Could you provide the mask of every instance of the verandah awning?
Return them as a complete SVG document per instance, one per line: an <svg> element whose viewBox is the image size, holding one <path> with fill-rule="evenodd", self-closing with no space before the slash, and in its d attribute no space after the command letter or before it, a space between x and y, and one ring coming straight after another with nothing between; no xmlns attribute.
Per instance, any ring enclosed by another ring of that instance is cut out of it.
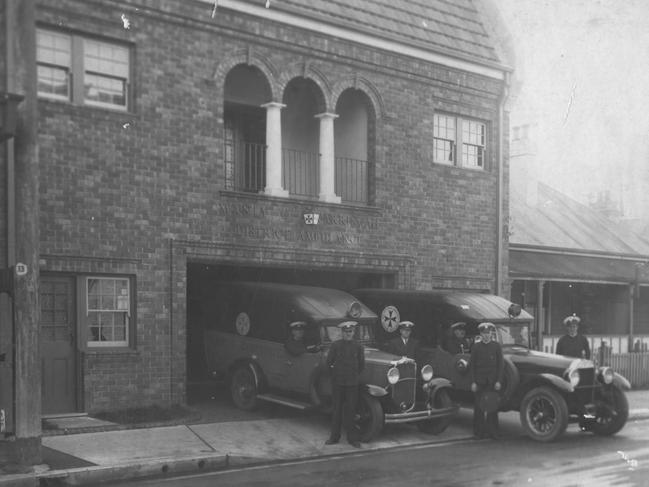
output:
<svg viewBox="0 0 649 487"><path fill-rule="evenodd" d="M601 282L608 282L618 284L629 283L635 283L637 274L642 285L649 285L649 266L642 262L629 259L616 258L615 256L584 256L565 253L551 253L509 248L509 278L516 279L562 280Z"/></svg>

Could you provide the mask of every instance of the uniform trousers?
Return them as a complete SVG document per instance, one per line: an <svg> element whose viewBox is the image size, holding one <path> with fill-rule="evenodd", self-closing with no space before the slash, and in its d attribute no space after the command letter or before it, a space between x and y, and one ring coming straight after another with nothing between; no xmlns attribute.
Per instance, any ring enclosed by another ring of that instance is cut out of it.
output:
<svg viewBox="0 0 649 487"><path fill-rule="evenodd" d="M487 437L496 437L498 433L498 411L491 412L487 412L482 409L480 400L483 394L488 392L495 391L493 385L489 384L478 384L478 388L475 394L473 421L473 432L476 437L484 438Z"/></svg>
<svg viewBox="0 0 649 487"><path fill-rule="evenodd" d="M338 441L341 433L341 427L343 423L345 428L348 442L359 441L358 434L354 425L354 419L356 412L358 401L358 385L346 385L332 384L333 413L331 426L330 439Z"/></svg>

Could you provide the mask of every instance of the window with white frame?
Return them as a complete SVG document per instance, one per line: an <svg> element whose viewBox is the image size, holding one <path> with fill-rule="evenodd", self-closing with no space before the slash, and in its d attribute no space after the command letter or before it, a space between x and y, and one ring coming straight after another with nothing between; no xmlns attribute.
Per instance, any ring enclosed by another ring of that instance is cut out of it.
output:
<svg viewBox="0 0 649 487"><path fill-rule="evenodd" d="M38 94L43 97L70 101L74 103L101 106L124 110L128 108L129 87L131 74L130 59L130 49L125 45L43 29L37 29L37 62Z"/></svg>
<svg viewBox="0 0 649 487"><path fill-rule="evenodd" d="M486 124L478 121L444 114L434 114L433 162L476 169L485 169L486 138Z"/></svg>
<svg viewBox="0 0 649 487"><path fill-rule="evenodd" d="M129 327L131 316L131 301L130 282L128 278L104 277L86 277L86 308L87 342L88 347L129 346Z"/></svg>

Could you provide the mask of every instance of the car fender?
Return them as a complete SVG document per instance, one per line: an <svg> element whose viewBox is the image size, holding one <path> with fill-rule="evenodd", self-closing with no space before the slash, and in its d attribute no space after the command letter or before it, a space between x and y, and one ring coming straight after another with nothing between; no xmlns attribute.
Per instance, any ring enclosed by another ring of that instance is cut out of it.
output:
<svg viewBox="0 0 649 487"><path fill-rule="evenodd" d="M371 396L376 397L383 397L387 395L388 391L384 388L383 387L372 384L365 384L362 389Z"/></svg>
<svg viewBox="0 0 649 487"><path fill-rule="evenodd" d="M542 378L545 382L559 390L561 392L566 393L570 393L574 392L574 387L568 382L560 377L552 374L546 373L541 373L538 377Z"/></svg>
<svg viewBox="0 0 649 487"><path fill-rule="evenodd" d="M629 390L631 389L631 385L629 381L623 376L620 374L616 372L614 372L613 381L612 383L619 388L625 390Z"/></svg>
<svg viewBox="0 0 649 487"><path fill-rule="evenodd" d="M257 362L252 359L241 359L234 362L231 366L229 370L230 374L237 368L241 367L245 367L249 369L252 373L255 380L255 384L258 390L260 390L264 387L265 383L265 378L262 370L260 366Z"/></svg>
<svg viewBox="0 0 649 487"><path fill-rule="evenodd" d="M424 390L428 391L431 398L439 389L446 388L452 389L453 387L451 381L445 378L438 377L430 380L424 386Z"/></svg>

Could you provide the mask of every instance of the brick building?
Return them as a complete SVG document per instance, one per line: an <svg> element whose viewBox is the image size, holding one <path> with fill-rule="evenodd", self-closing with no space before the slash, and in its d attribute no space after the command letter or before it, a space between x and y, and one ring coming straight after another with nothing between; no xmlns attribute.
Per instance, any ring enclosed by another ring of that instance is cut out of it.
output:
<svg viewBox="0 0 649 487"><path fill-rule="evenodd" d="M11 241L33 241L33 250L21 258L37 263L28 275L36 284L29 299L40 308L39 323L24 326L29 339L39 334L40 350L33 363L42 366L42 414L185 402L187 383L202 376L199 332L193 324L214 280L247 279L312 284L349 289L359 286L468 289L506 293L507 262L502 229L507 213L506 113L504 109L509 69L503 65L482 13L483 0L440 1L384 0L259 0L179 1L31 0L5 3L2 22L18 17L21 30L8 29L3 44L30 51L29 32L33 35L33 56L5 56L2 90L26 96L19 108L23 121L0 161L4 166L29 161L35 169L22 177L39 190L32 213L37 228L10 230L4 221L1 266L12 267L22 255L6 256ZM2 192L23 191L25 184L21 180L4 182ZM18 379L18 393L41 380ZM8 213L27 211L4 204L0 223ZM10 326L3 320L3 336L11 340ZM5 394L2 407L14 414Z"/></svg>

